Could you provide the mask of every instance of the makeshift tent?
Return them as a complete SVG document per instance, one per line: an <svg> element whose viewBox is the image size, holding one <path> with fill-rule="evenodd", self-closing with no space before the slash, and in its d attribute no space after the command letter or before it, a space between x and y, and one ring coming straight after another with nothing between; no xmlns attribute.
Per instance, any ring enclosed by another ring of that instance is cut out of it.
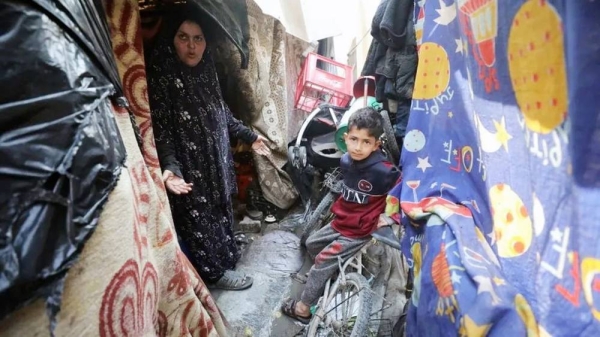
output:
<svg viewBox="0 0 600 337"><path fill-rule="evenodd" d="M227 37L239 52L241 61L239 65L242 69L248 68L249 52L248 43L249 39L247 6L245 0L229 0L225 2L217 0L191 0L187 1L167 0L139 0L139 8L143 10L159 10L178 5L187 4L191 5L193 9L198 9L207 18L212 21L210 29L218 31L222 35Z"/></svg>
<svg viewBox="0 0 600 337"><path fill-rule="evenodd" d="M282 213L293 205L297 198L297 194L291 180L283 168L287 161L287 153L288 129L296 131L304 115L293 113L293 96L303 53L309 45L298 38L289 34L281 22L263 12L254 0L243 1L235 0L223 8L215 5L210 1L188 1L187 5L197 5L201 11L199 18L209 39L209 43L216 54L215 58L225 100L236 117L242 120L256 132L269 139L272 155L268 157L253 156L257 176L256 183L260 201L270 204L267 210ZM165 1L144 1L144 18L150 22L150 17L154 17L155 27L159 26L158 18L173 5ZM241 34L229 34L229 27L234 23L239 23ZM145 47L151 46L153 40L149 38L145 43ZM235 37L244 37L241 43ZM221 26L225 29L214 29ZM240 49L240 45L246 46Z"/></svg>
<svg viewBox="0 0 600 337"><path fill-rule="evenodd" d="M37 58L65 65L64 74L80 69L66 67L84 64L103 90L94 90L95 82L73 82L72 96L82 100L100 101L100 108L95 110L97 128L84 128L84 135L103 146L94 149L96 167L114 168L93 181L94 174L82 177L82 181L106 187L101 191L87 190L85 202L78 211L88 211L87 225L68 232L77 238L67 252L48 248L44 258L62 254L65 262L55 273L64 280L64 294L36 291L34 286L21 294L25 300L15 304L32 303L15 311L2 301L10 314L0 322L0 336L46 335L49 327L44 301L37 299L49 296L53 309L59 308L55 335L148 336L198 335L227 336L224 321L209 292L178 246L155 149L148 103L138 0L108 0L73 5L64 1L37 1L33 3L12 0L1 4L2 31L11 33L0 43L2 68L15 70L14 61L23 64L24 73L10 72L2 73L2 86L16 91L3 90L0 102L3 112L13 108L20 98L27 104L36 102L14 94L17 90L34 92L34 84L58 81L42 68L45 63L26 63ZM247 61L251 73L259 66L264 72L265 59L252 59L253 50L272 50L266 85L269 89L268 97L277 100L277 109L271 111L279 121L263 129L285 136L288 113L287 107L294 93L286 90L288 83L294 83L300 66L300 56L308 45L285 33L280 23L264 14L254 4L249 16L246 12L249 2L193 1L203 13L213 19L229 42L222 45L227 48L229 70L238 72ZM8 150L6 133L17 129L12 121L23 122L15 114L3 114L1 126L0 159L2 180L7 172L6 158L22 166L36 164L26 161L14 147ZM27 36L51 35L54 48L46 48L53 53L24 52L23 48L42 48L35 43L21 44ZM71 140L62 130L49 130L43 144ZM59 117L51 114L55 109L45 109L28 122L39 123ZM76 127L83 122L76 117L91 114L85 110L64 120ZM31 29L24 35L11 34L17 29L28 30L29 20L45 30ZM63 87L46 85L48 96ZM1 236L16 233L7 231L3 217ZM88 62L69 63L74 55ZM26 266L45 267L33 263L29 254ZM0 245L16 246L10 240L0 241ZM245 19L259 23L245 28ZM42 150L45 145L22 143ZM30 231L32 236L54 233ZM270 29L273 40L262 30ZM57 157L48 159L59 161L67 157ZM156 1L163 5L175 1ZM294 200L292 191L286 201ZM33 247L45 248L43 242ZM245 81L252 77L241 74ZM51 230L59 230L55 222ZM7 77L14 81L7 86ZM123 166L125 150L128 157ZM3 194L7 201L12 196ZM285 140L280 145L285 150Z"/></svg>
<svg viewBox="0 0 600 337"><path fill-rule="evenodd" d="M0 336L47 335L49 326L43 301L35 299L47 298L52 317L59 307L55 330L56 335L145 336L186 336L190 335L227 336L224 322L209 292L177 244L155 149L148 108L138 6L137 0L94 2L41 1L5 1L0 4L0 46L1 84L3 89L0 95L0 180L3 187L0 206L0 308L4 319L0 323ZM130 112L135 115L136 123L132 125Z"/></svg>

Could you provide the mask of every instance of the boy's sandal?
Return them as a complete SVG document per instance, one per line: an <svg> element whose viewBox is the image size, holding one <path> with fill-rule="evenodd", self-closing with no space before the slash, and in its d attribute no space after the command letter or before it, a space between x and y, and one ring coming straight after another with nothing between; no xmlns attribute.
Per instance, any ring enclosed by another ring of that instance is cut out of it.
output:
<svg viewBox="0 0 600 337"><path fill-rule="evenodd" d="M240 273L237 273L229 270L211 287L215 289L230 290L242 290L247 289L252 286L253 282L253 278Z"/></svg>
<svg viewBox="0 0 600 337"><path fill-rule="evenodd" d="M311 316L306 317L296 314L296 313L295 309L298 302L299 301L288 298L283 303L281 309L282 313L287 316L304 324L308 324L311 320Z"/></svg>

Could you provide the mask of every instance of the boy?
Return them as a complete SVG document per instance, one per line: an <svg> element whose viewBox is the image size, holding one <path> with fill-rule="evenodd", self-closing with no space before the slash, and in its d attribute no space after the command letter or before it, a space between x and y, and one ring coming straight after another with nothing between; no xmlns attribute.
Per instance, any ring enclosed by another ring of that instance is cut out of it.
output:
<svg viewBox="0 0 600 337"><path fill-rule="evenodd" d="M387 192L393 188L401 175L397 167L390 163L380 149L381 142L379 138L383 133L383 125L382 116L370 106L356 111L349 120L348 131L344 136L348 151L341 159L340 165L344 181L342 194L332 207L332 213L336 216L332 222L308 238L306 244L307 250L315 262L309 273L305 288L299 301L289 299L282 305L282 313L306 324L311 320L310 307L316 303L323 292L326 282L338 269L338 257L345 261L356 253L371 239L370 234L380 227L394 222L384 215Z"/></svg>

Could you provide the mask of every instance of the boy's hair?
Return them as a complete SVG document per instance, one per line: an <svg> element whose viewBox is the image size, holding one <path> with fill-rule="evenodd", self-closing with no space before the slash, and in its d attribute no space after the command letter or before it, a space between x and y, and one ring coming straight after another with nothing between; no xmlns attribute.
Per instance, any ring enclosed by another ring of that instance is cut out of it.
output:
<svg viewBox="0 0 600 337"><path fill-rule="evenodd" d="M373 137L378 141L383 133L383 119L380 113L371 107L364 107L354 112L350 118L348 124L348 130L351 130L354 126L358 129L365 129L368 131L369 135Z"/></svg>

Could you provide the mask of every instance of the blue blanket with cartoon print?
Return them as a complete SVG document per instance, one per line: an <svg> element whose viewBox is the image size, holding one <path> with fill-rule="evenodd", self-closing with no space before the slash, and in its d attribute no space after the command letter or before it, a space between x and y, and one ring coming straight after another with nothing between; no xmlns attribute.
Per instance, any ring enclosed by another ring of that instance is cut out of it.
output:
<svg viewBox="0 0 600 337"><path fill-rule="evenodd" d="M415 5L415 25L419 48L419 61L410 116L402 154L403 182L394 189L388 199L387 212L400 219L408 231L402 244L414 279L414 288L407 318L407 336L600 336L600 153L600 61L600 2L584 0L553 1L539 0L424 0Z"/></svg>

